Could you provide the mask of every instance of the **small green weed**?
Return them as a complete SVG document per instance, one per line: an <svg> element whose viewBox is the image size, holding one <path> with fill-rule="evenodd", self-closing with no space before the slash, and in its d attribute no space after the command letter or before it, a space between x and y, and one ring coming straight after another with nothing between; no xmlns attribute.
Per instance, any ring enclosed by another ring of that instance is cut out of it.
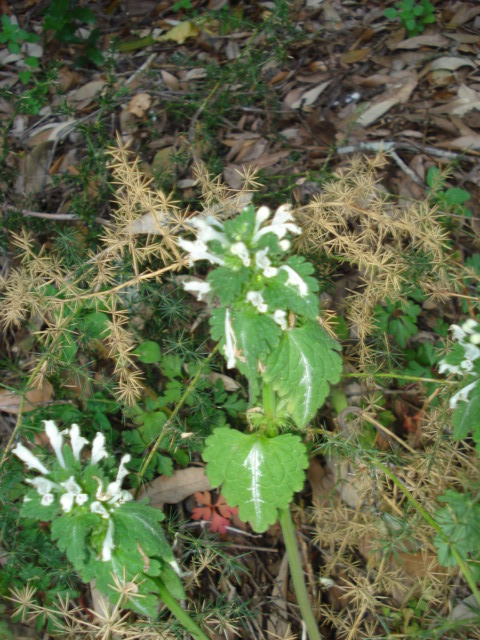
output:
<svg viewBox="0 0 480 640"><path fill-rule="evenodd" d="M18 76L23 84L27 84L35 71L39 68L39 58L33 55L29 55L25 53L26 48L25 45L38 43L40 38L37 34L28 32L20 27L17 22L4 13L1 19L2 30L0 33L0 43L6 43L9 51L13 54L19 54L23 56L23 61L27 68L19 72Z"/></svg>
<svg viewBox="0 0 480 640"><path fill-rule="evenodd" d="M471 194L466 190L459 187L446 187L447 175L435 166L431 166L427 172L426 181L429 188L428 195L432 202L438 205L441 210L447 213L452 213L461 216L471 218L471 212L464 204L471 199Z"/></svg>
<svg viewBox="0 0 480 640"><path fill-rule="evenodd" d="M429 0L420 0L420 2L413 0L402 0L396 4L395 8L389 8L385 9L384 14L389 20L400 20L407 31L409 38L423 33L426 25L436 22L435 12L435 8Z"/></svg>
<svg viewBox="0 0 480 640"><path fill-rule="evenodd" d="M77 0L51 0L44 18L43 25L44 30L53 32L52 39L68 44L81 45L82 52L75 62L80 65L90 62L100 67L105 61L104 55L97 45L100 34L99 29L92 29L85 38L80 28L84 25L93 25L97 20L92 10L86 7L79 6Z"/></svg>

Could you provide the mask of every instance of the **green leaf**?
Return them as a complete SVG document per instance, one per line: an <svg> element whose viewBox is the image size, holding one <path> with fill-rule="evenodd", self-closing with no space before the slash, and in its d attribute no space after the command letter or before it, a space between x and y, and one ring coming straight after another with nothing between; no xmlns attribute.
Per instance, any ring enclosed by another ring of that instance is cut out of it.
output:
<svg viewBox="0 0 480 640"><path fill-rule="evenodd" d="M447 189L444 194L446 202L451 205L457 205L462 204L471 199L471 194L467 191L461 188L457 187L453 187Z"/></svg>
<svg viewBox="0 0 480 640"><path fill-rule="evenodd" d="M28 84L32 76L32 71L28 70L22 70L24 71L19 71L18 75L20 80L23 84Z"/></svg>
<svg viewBox="0 0 480 640"><path fill-rule="evenodd" d="M239 354L236 360L238 370L248 378L251 396L256 396L258 392L258 362L266 359L268 355L278 344L281 332L280 328L270 317L257 314L255 310L245 309L232 313L232 325L236 339L237 350Z"/></svg>
<svg viewBox="0 0 480 640"><path fill-rule="evenodd" d="M88 538L91 532L101 521L101 517L97 514L85 512L70 514L65 514L55 520L52 525L51 530L52 537L56 542L61 551L65 552L68 558L72 563L77 571L82 572L86 563L90 556Z"/></svg>
<svg viewBox="0 0 480 640"><path fill-rule="evenodd" d="M164 518L164 514L158 509L136 502L127 502L120 505L113 513L113 518L116 534L116 539L120 540L122 549L129 551L134 555L139 555L138 544L147 556L161 558L168 562L174 561L173 553L159 524Z"/></svg>
<svg viewBox="0 0 480 640"><path fill-rule="evenodd" d="M160 366L162 373L169 378L182 377L182 368L184 361L182 357L178 355L170 354L163 354L160 362Z"/></svg>
<svg viewBox="0 0 480 640"><path fill-rule="evenodd" d="M263 532L278 519L278 509L286 508L292 500L293 493L300 490L303 486L305 475L304 470L308 465L306 449L299 437L291 434L284 434L271 439L257 434L245 434L229 428L219 428L207 439L203 458L207 462L206 473L213 487L222 485L222 494L231 507L239 506L239 518L250 523L255 531Z"/></svg>
<svg viewBox="0 0 480 640"><path fill-rule="evenodd" d="M302 327L293 329L285 332L277 349L273 352L268 360L264 376L266 382L270 383L285 402L287 411L299 428L304 427L314 416L317 410L323 403L329 391L329 383L335 383L339 381L342 368L342 360L337 351L341 346L326 334L324 330L316 323L307 323Z"/></svg>
<svg viewBox="0 0 480 640"><path fill-rule="evenodd" d="M452 416L452 424L454 428L453 436L455 440L460 440L467 437L470 432L473 432L473 438L478 444L480 441L480 383L478 383L470 392L468 401L460 401Z"/></svg>
<svg viewBox="0 0 480 640"><path fill-rule="evenodd" d="M426 176L427 185L436 191L440 190L443 188L445 181L445 177L437 166L433 166L428 169Z"/></svg>
<svg viewBox="0 0 480 640"><path fill-rule="evenodd" d="M141 362L146 364L157 363L162 359L162 355L161 350L159 344L153 341L145 341L139 345L133 352L138 358Z"/></svg>
<svg viewBox="0 0 480 640"><path fill-rule="evenodd" d="M220 267L208 273L207 280L211 286L214 292L218 297L222 305L228 305L234 302L241 294L243 288L249 280L250 274L249 269L242 267L236 271L229 267Z"/></svg>
<svg viewBox="0 0 480 640"><path fill-rule="evenodd" d="M93 312L87 313L83 319L83 328L84 332L88 337L100 339L106 337L110 331L110 323L109 316L102 312L93 311Z"/></svg>
<svg viewBox="0 0 480 640"><path fill-rule="evenodd" d="M392 20L396 20L398 16L398 12L393 8L388 8L384 10L384 15L387 19Z"/></svg>
<svg viewBox="0 0 480 640"><path fill-rule="evenodd" d="M233 242L237 242L241 241L247 244L250 242L255 226L255 211L254 206L250 205L239 214L233 218L225 221L224 226L225 233Z"/></svg>

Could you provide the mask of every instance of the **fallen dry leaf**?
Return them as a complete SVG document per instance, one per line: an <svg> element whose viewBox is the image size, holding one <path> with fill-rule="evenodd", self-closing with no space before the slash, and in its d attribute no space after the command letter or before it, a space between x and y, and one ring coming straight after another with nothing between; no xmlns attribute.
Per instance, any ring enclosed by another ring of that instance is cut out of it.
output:
<svg viewBox="0 0 480 640"><path fill-rule="evenodd" d="M152 102L150 95L146 93L139 93L132 97L129 103L127 108L129 112L139 118L143 118L150 107Z"/></svg>
<svg viewBox="0 0 480 640"><path fill-rule="evenodd" d="M188 468L175 471L171 477L165 476L158 477L140 490L138 500L148 496L151 500L150 505L155 507L162 508L164 504L177 504L196 492L210 490L211 486L205 472L203 467L190 467Z"/></svg>
<svg viewBox="0 0 480 640"><path fill-rule="evenodd" d="M181 22L173 27L163 35L158 38L158 40L163 41L168 40L176 42L178 44L183 44L187 39L192 37L196 37L200 32L197 26L193 23L189 21Z"/></svg>
<svg viewBox="0 0 480 640"><path fill-rule="evenodd" d="M327 88L331 81L330 80L323 82L301 94L295 101L289 105L293 109L299 109L308 106L312 105L326 88Z"/></svg>
<svg viewBox="0 0 480 640"><path fill-rule="evenodd" d="M40 388L29 390L25 395L25 400L23 406L23 411L27 412L31 411L39 406L47 404L51 399L53 395L53 388L50 382L45 377ZM5 389L0 389L0 411L11 414L18 414L21 403L21 395Z"/></svg>
<svg viewBox="0 0 480 640"><path fill-rule="evenodd" d="M400 82L392 87L365 110L358 118L356 123L360 126L367 127L381 117L397 104L407 102L417 84L417 78L410 78L412 79Z"/></svg>

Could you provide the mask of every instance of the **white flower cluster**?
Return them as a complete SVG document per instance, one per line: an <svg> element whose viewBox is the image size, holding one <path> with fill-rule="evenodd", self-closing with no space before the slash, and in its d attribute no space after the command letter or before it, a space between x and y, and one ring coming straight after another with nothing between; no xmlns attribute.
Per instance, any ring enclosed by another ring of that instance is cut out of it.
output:
<svg viewBox="0 0 480 640"><path fill-rule="evenodd" d="M445 360L441 361L439 367L439 373L447 372L457 375L461 375L472 371L474 367L474 361L480 358L480 325L475 319L467 319L461 326L455 325L451 325L452 337L463 347L464 353L464 359L457 365L450 364ZM467 401L470 392L477 384L479 380L476 380L464 387L451 398L449 404L452 409L456 408L459 401Z"/></svg>
<svg viewBox="0 0 480 640"><path fill-rule="evenodd" d="M109 561L114 547L113 536L113 523L111 516L113 510L123 503L133 499L131 493L121 488L124 479L129 472L125 467L132 458L128 453L121 458L115 480L109 483L105 488L101 479L95 476L98 485L94 495L90 495L83 490L81 480L75 477L74 473L63 482L56 482L49 478L50 470L26 447L20 443L11 451L31 469L38 471L41 475L34 478L28 478L24 481L33 486L41 498L41 505L46 506L52 505L57 498L63 512L70 513L74 505L82 506L86 505L91 513L96 513L109 520L108 528L102 549L102 557L103 561ZM72 424L70 429L59 431L54 421L44 421L45 431L60 465L63 469L67 469L63 449L65 436L69 436L71 449L75 460L79 462L82 450L89 441L80 435L80 427L76 424ZM90 465L94 465L109 455L105 447L105 437L102 433L98 432L93 440L91 450Z"/></svg>
<svg viewBox="0 0 480 640"><path fill-rule="evenodd" d="M233 242L228 238L223 223L211 216L193 218L190 222L197 231L197 239L193 242L179 238L179 246L189 254L191 264L199 260L208 260L211 264L224 266L227 262L226 257L230 254L239 258L245 267L251 267L268 279L275 277L283 270L287 275L286 285L296 287L300 295L304 297L308 295L308 285L296 271L288 265L274 266L268 256L269 247L258 248L258 243L265 234L272 233L278 237L281 251L286 252L291 247L290 242L286 237L288 233L299 234L302 230L294 224L290 205L282 205L276 211L272 220L270 208L264 206L259 208L255 215L255 223L252 236L249 240ZM231 323L230 313L227 308L225 319L225 341L224 352L227 359L227 368L233 368L235 364L236 339ZM211 291L210 283L194 279L184 283L184 289L196 295L198 300L206 299ZM266 314L269 310L261 291L251 290L246 293L245 301L254 306L259 313ZM287 329L287 312L278 308L271 313L272 319L280 326L283 331ZM222 256L216 255L207 244L212 241L216 241L222 246Z"/></svg>

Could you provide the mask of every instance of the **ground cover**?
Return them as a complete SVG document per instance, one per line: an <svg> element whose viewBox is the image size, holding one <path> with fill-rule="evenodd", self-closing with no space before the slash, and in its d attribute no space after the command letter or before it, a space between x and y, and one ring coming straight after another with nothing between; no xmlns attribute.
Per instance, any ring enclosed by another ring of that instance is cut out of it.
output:
<svg viewBox="0 0 480 640"><path fill-rule="evenodd" d="M0 2L1 263L0 336L1 536L0 540L1 637L172 638L294 638L313 637L310 615L322 638L478 638L480 567L478 342L480 86L478 71L480 9L475 2L363 2L351 1L264 2L116 0L109 2ZM141 540L127 534L133 521L144 531ZM298 544L297 572L287 564ZM110 571L111 557L118 562L114 580ZM148 496L151 510L137 503Z"/></svg>

